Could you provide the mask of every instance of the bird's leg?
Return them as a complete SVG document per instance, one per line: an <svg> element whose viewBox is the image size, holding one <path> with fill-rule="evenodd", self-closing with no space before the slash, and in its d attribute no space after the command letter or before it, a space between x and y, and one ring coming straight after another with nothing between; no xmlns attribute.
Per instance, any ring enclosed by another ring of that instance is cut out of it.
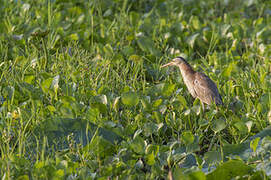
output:
<svg viewBox="0 0 271 180"><path fill-rule="evenodd" d="M205 108L204 107L204 103L201 101L200 100L202 108L202 112L204 112Z"/></svg>

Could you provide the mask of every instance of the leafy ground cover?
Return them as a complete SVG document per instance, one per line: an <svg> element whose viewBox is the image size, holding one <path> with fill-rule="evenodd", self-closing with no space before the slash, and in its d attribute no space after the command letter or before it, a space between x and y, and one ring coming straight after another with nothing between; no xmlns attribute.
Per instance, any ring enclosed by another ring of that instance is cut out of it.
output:
<svg viewBox="0 0 271 180"><path fill-rule="evenodd" d="M0 172L3 179L218 179L270 179L271 173L270 151L271 147L271 81L270 77L271 65L270 57L271 53L270 37L271 33L271 2L258 0L230 0L218 1L184 0L158 1L128 0L73 0L23 1L2 0L0 10L0 130ZM171 68L163 69L159 67L178 55L184 56L197 70L204 71L219 87L225 106L217 109L212 106L203 113L199 102L190 96L177 69Z"/></svg>

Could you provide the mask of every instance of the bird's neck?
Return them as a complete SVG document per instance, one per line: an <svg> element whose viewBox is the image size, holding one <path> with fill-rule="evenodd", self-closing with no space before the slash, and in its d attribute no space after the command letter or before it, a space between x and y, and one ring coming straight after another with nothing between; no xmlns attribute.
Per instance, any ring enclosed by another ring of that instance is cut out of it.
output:
<svg viewBox="0 0 271 180"><path fill-rule="evenodd" d="M182 76L186 76L193 75L195 72L192 67L188 64L183 64L179 65L179 68L181 72Z"/></svg>

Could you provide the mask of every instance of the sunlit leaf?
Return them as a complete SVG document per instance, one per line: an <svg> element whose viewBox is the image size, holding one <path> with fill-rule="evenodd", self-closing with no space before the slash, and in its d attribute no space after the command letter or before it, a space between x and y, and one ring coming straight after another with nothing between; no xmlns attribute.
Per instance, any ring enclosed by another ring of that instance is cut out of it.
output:
<svg viewBox="0 0 271 180"><path fill-rule="evenodd" d="M252 152L256 152L257 147L260 140L260 138L258 137L256 138L250 142L250 148L254 151Z"/></svg>
<svg viewBox="0 0 271 180"><path fill-rule="evenodd" d="M137 93L133 92L127 92L129 93L124 93L121 97L121 99L122 103L128 106L136 106L139 102L139 95L138 97Z"/></svg>
<svg viewBox="0 0 271 180"><path fill-rule="evenodd" d="M150 166L155 164L155 157L153 151L152 153L147 155L147 164L150 165Z"/></svg>
<svg viewBox="0 0 271 180"><path fill-rule="evenodd" d="M171 96L175 89L176 85L175 84L171 84L168 83L164 84L162 91L162 94L165 96Z"/></svg>
<svg viewBox="0 0 271 180"><path fill-rule="evenodd" d="M237 176L241 177L245 175L247 175L253 173L251 167L247 165L243 162L239 160L229 160L221 165L215 170L209 174L207 175L207 179L210 180L214 180L218 177L226 179L231 179Z"/></svg>
<svg viewBox="0 0 271 180"><path fill-rule="evenodd" d="M193 132L187 131L185 132L183 132L181 137L185 144L188 145L194 142L194 137L192 133Z"/></svg>

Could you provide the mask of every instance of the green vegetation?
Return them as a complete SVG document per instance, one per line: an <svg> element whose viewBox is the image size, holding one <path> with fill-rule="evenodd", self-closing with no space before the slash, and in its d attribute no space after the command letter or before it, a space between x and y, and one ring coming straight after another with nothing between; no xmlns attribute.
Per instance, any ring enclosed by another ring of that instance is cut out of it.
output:
<svg viewBox="0 0 271 180"><path fill-rule="evenodd" d="M207 1L197 0L70 0L35 0L2 0L0 8L0 172L2 179L176 179L268 179L271 175L271 129L270 125L271 119L271 2L262 0L211 0ZM204 72L218 84L225 106L217 108L212 106L203 113L198 100L194 100L188 92L177 68L169 68L161 69L160 66L178 55L184 56L197 70Z"/></svg>

